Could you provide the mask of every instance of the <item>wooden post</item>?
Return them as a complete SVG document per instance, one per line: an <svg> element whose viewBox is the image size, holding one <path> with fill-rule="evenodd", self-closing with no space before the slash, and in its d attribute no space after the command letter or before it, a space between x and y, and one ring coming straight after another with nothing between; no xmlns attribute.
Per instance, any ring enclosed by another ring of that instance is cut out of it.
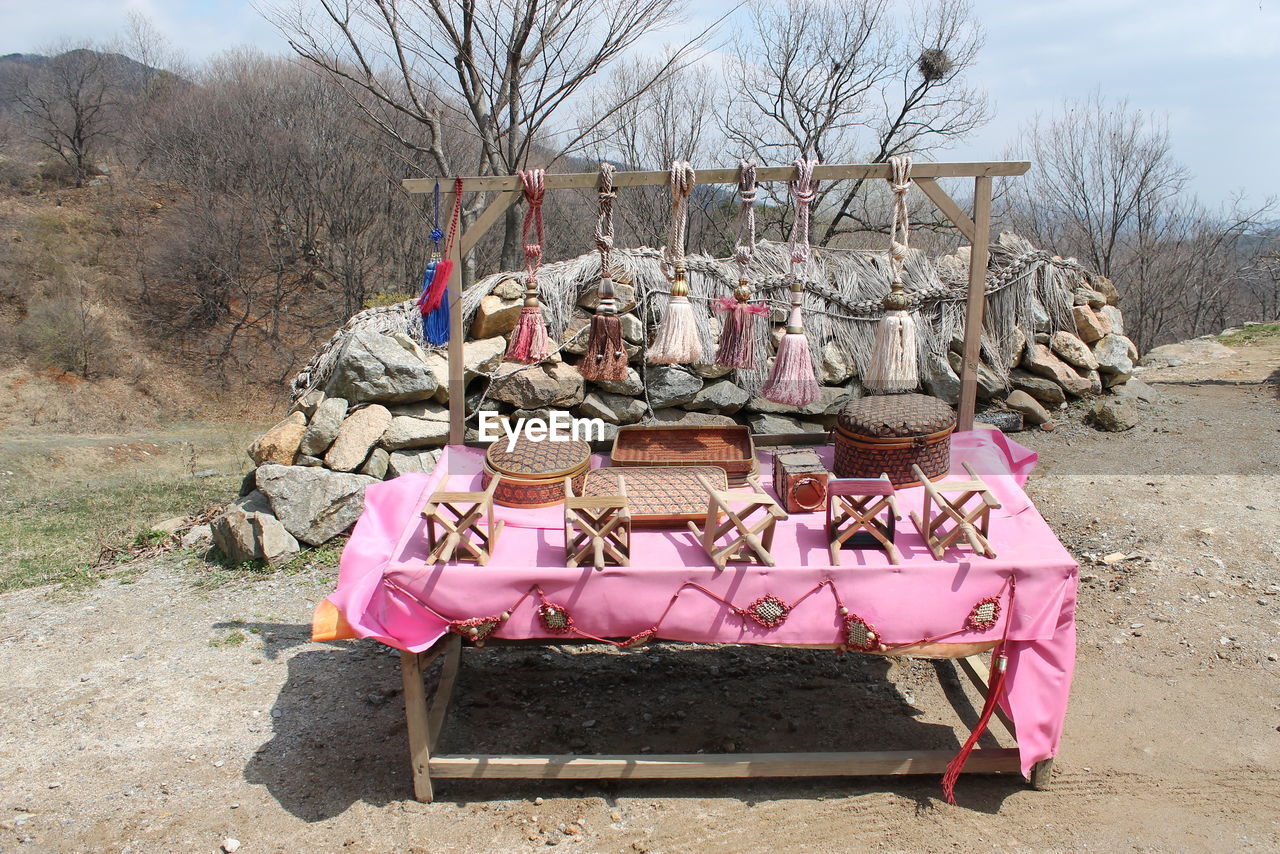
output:
<svg viewBox="0 0 1280 854"><path fill-rule="evenodd" d="M434 799L430 775L430 744L431 738L423 673L423 664L421 654L401 651L401 664L408 736L411 756L411 765L415 799L428 803Z"/></svg>
<svg viewBox="0 0 1280 854"><path fill-rule="evenodd" d="M462 316L462 296L463 234L456 234L449 251L453 265L448 283L450 308L450 339L448 345L448 375L450 411L449 444L459 445L465 441L465 379L463 349L464 335ZM450 212L450 222L463 203L462 194L452 193L454 207Z"/></svg>
<svg viewBox="0 0 1280 854"><path fill-rule="evenodd" d="M958 422L957 430L970 430L973 426L976 403L976 373L980 358L985 298L985 288L989 257L991 199L992 195L992 182L989 176L979 176L975 178L974 199L974 231L971 245L968 294L967 299Z"/></svg>

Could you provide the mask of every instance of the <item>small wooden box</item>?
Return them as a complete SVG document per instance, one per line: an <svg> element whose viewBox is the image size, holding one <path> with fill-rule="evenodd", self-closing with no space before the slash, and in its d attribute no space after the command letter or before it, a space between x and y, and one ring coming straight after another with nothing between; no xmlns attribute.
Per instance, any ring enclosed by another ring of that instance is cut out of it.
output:
<svg viewBox="0 0 1280 854"><path fill-rule="evenodd" d="M779 451L774 454L773 486L781 504L788 513L802 513L820 511L827 505L827 483L830 476L815 451L810 450Z"/></svg>

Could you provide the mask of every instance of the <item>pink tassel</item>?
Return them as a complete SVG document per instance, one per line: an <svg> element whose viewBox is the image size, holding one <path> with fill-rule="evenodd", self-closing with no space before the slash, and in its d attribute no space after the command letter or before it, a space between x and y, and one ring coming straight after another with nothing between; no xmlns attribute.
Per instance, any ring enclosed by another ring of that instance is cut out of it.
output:
<svg viewBox="0 0 1280 854"><path fill-rule="evenodd" d="M703 350L697 331L693 309L687 297L688 288L684 270L678 268L672 287L671 297L648 354L648 361L652 364L689 364L701 362L703 358Z"/></svg>
<svg viewBox="0 0 1280 854"><path fill-rule="evenodd" d="M781 341L771 373L760 393L765 399L778 403L795 406L806 406L819 398L821 392L815 374L807 338L798 322L800 318L798 306L793 308L786 332Z"/></svg>
<svg viewBox="0 0 1280 854"><path fill-rule="evenodd" d="M741 369L754 369L756 365L756 341L754 319L768 314L769 308L762 304L754 304L727 297L721 297L716 304L716 310L725 314L724 323L715 363L725 367Z"/></svg>
<svg viewBox="0 0 1280 854"><path fill-rule="evenodd" d="M527 301L521 312L506 354L508 360L524 364L531 364L546 359L550 352L550 344L540 307L536 299Z"/></svg>

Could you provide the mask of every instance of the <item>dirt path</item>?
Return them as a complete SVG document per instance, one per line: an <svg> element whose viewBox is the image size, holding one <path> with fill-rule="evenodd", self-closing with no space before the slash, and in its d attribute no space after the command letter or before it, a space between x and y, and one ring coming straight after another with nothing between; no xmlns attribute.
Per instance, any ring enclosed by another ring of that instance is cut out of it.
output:
<svg viewBox="0 0 1280 854"><path fill-rule="evenodd" d="M82 591L29 590L0 596L0 732L0 851L214 851L230 835L248 851L521 851L564 845L578 851L1204 851L1280 849L1280 389L1274 384L1280 349L1275 342L1242 349L1235 359L1145 374L1165 398L1133 432L1109 436L1067 424L1050 434L1021 435L1044 459L1030 491L1082 565L1079 665L1054 789L1046 794L1004 778L965 778L958 809L940 802L936 779L588 784L447 782L430 806L411 801L396 658L371 643L312 644L307 638L310 609L332 587L331 573L267 576L202 590L199 564L174 558ZM958 725L943 693L963 690L947 665L752 649L676 651L660 645L624 654L532 649L469 650L444 750L637 751L820 749L867 744L955 746Z"/></svg>

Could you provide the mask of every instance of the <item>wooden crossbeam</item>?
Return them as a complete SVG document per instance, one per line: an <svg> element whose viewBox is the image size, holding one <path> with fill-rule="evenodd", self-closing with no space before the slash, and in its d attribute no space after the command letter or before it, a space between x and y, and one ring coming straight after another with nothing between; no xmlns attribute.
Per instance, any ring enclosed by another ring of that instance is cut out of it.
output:
<svg viewBox="0 0 1280 854"><path fill-rule="evenodd" d="M1026 173L1030 167L1029 161L954 162L920 162L912 164L912 178L989 177L1018 176ZM813 170L813 179L823 181L870 179L889 179L892 175L890 163L868 163L864 164L820 164ZM518 195L521 190L519 176L464 176L464 192L500 192ZM613 183L614 187L670 185L670 172L653 170L614 172ZM549 174L545 175L545 189L597 189L599 179L597 172ZM454 179L409 178L401 181L405 191L416 194L434 192L436 181L440 179L442 194L452 194ZM734 184L739 180L738 169L696 169L697 184ZM756 171L757 181L764 182L795 180L797 176L795 166L789 165L774 167L759 167Z"/></svg>

